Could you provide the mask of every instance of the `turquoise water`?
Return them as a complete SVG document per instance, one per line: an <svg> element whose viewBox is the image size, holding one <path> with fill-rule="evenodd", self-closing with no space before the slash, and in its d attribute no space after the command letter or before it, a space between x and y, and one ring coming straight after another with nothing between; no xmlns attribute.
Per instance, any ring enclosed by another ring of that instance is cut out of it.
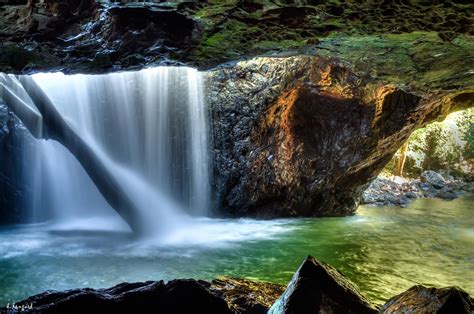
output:
<svg viewBox="0 0 474 314"><path fill-rule="evenodd" d="M0 306L49 289L59 290L78 287L106 287L125 281L137 281L180 278L193 278L210 279L223 275L235 276L286 284L305 256L310 254L337 267L360 287L364 295L379 303L415 284L429 284L439 286L456 285L474 295L474 196L467 196L450 202L434 199L418 199L407 208L375 207L361 207L355 216L339 218L277 220L266 221L244 220L218 220L202 219L183 229L159 239L136 239L109 221L104 221L102 225L96 220L73 224L48 224L4 227L0 229Z"/></svg>

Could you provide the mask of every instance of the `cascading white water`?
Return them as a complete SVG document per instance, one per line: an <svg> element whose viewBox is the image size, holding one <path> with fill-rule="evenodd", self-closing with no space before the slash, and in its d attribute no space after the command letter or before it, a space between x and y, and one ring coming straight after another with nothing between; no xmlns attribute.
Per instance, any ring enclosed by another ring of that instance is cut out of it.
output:
<svg viewBox="0 0 474 314"><path fill-rule="evenodd" d="M77 132L94 150L106 164L141 210L144 224L148 224L147 228L163 230L182 220L183 213L205 217L210 207L210 177L209 172L207 116L203 100L203 75L194 69L183 67L158 67L135 72L127 72L102 75L66 75L59 73L35 74L34 79L48 95L63 116ZM37 213L49 207L54 218L64 221L72 221L78 218L109 214L113 212L80 165L66 149L54 141L37 141L38 159L32 172L36 195L32 199Z"/></svg>

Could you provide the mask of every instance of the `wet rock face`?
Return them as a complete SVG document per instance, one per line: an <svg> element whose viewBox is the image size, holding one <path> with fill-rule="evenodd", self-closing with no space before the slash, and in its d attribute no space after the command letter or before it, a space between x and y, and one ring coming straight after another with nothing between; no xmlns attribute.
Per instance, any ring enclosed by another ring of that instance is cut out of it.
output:
<svg viewBox="0 0 474 314"><path fill-rule="evenodd" d="M398 313L416 313L425 314L432 313L453 313L466 314L474 312L474 300L464 291L456 287L440 288L430 288L419 285L413 287L406 291L390 299L382 308L380 312L385 314Z"/></svg>
<svg viewBox="0 0 474 314"><path fill-rule="evenodd" d="M427 102L415 93L395 86L376 83L357 75L336 60L312 57L295 57L270 61L265 58L211 72L209 80L209 102L213 121L216 188L219 199L219 206L226 215L267 217L284 216L334 216L350 214L355 210L362 192L367 185L381 170L412 131L433 118L433 111L442 112L452 105L448 102Z"/></svg>
<svg viewBox="0 0 474 314"><path fill-rule="evenodd" d="M301 265L293 277L286 290L277 302L275 302L269 311L270 314L289 313L295 314L314 313L377 313L378 311L361 295L356 286L335 269L329 265L323 263L309 256Z"/></svg>

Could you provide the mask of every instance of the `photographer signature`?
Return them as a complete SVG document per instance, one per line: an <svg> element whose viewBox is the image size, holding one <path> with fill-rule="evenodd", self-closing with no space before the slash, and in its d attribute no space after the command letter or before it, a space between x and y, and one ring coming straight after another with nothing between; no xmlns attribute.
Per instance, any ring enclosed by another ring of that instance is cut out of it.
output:
<svg viewBox="0 0 474 314"><path fill-rule="evenodd" d="M33 303L28 304L18 305L15 303L11 303L13 304L8 303L6 307L6 311L5 312L1 310L0 311L1 314L6 313L6 314L11 313L15 313L20 312L29 311L33 309Z"/></svg>

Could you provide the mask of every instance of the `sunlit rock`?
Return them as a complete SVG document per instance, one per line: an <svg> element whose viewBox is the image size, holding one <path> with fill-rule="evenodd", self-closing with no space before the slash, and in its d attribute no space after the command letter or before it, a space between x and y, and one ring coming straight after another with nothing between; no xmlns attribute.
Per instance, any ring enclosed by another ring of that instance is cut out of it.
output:
<svg viewBox="0 0 474 314"><path fill-rule="evenodd" d="M429 170L428 171L424 171L421 175L422 182L425 182L431 184L434 188L439 189L443 188L446 184L446 183L443 177L439 174L433 171Z"/></svg>

